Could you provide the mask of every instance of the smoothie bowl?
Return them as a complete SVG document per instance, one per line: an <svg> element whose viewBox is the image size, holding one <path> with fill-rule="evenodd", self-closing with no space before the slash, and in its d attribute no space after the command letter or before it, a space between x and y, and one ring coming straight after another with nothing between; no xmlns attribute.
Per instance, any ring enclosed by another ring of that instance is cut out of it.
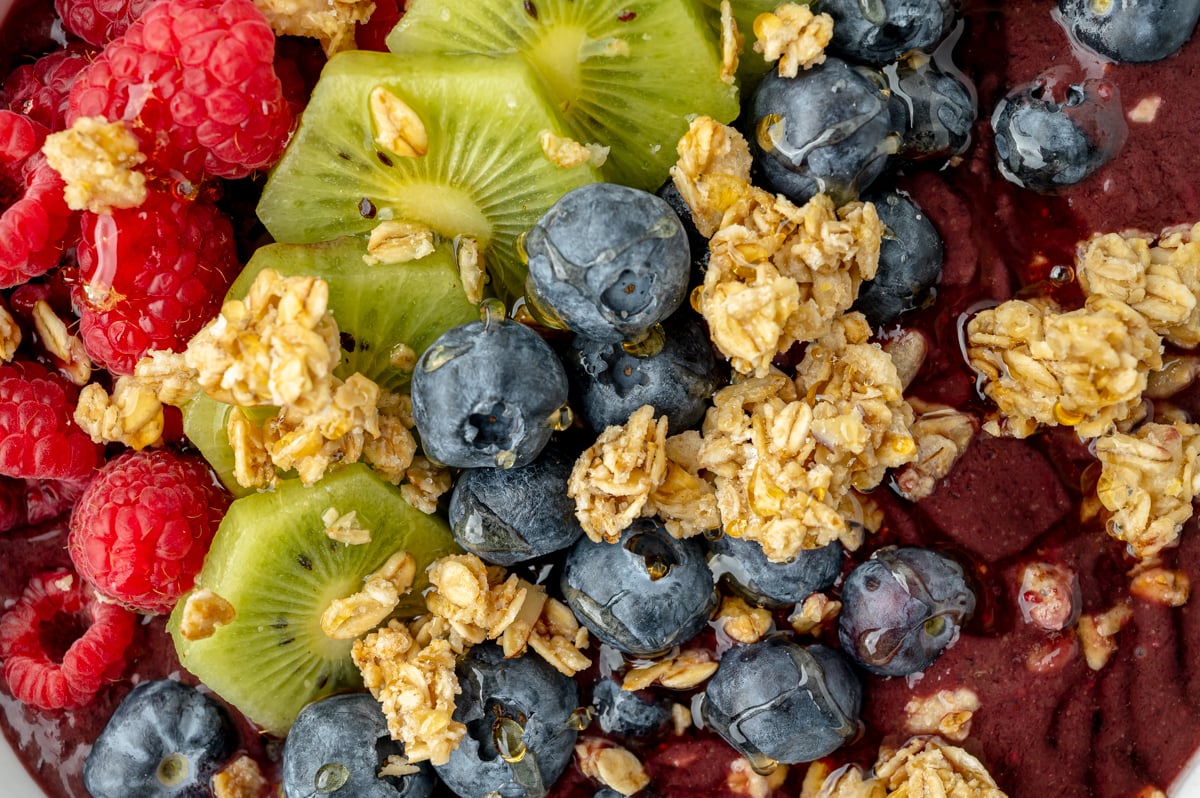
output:
<svg viewBox="0 0 1200 798"><path fill-rule="evenodd" d="M896 1L807 5L702 0L346 3L297 7L265 0L24 0L8 13L3 29L0 381L0 772L6 795L686 796L1200 796L1200 622L1189 588L1200 576L1195 496L1200 490L1200 190L1195 119L1200 95L1199 3Z"/></svg>

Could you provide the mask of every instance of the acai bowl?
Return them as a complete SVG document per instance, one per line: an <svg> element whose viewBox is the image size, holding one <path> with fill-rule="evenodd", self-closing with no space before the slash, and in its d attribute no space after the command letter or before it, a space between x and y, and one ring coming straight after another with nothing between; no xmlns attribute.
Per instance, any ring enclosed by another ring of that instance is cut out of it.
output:
<svg viewBox="0 0 1200 798"><path fill-rule="evenodd" d="M268 6L192 2L88 17L85 4L24 2L5 22L5 108L44 129L4 120L43 144L22 156L27 197L38 150L64 196L39 246L11 262L3 297L22 336L0 395L69 396L70 419L44 432L61 450L12 462L0 584L5 612L33 603L28 585L93 607L41 620L39 645L61 657L88 612L123 613L126 644L87 691L68 678L66 708L22 708L6 680L2 774L15 795L84 795L83 764L122 699L141 683L188 684L225 718L219 756L154 759L153 778L232 796L282 794L289 727L330 693L378 700L380 784L471 795L889 795L932 777L969 795L1200 795L1189 761L1200 744L1192 678L1197 628L1187 590L1199 567L1188 483L1194 481L1196 224L1200 217L1192 118L1200 63L1193 3L1164 4L1145 35L1127 42L1106 8L1049 3L882 4L861 20L840 4L778 10L773 3L597 3L591 16L548 1L475 6L422 0L403 18L383 3L301 18ZM171 484L200 508L171 569L158 569L114 517L147 508L164 528L176 515L150 488ZM786 589L754 581L760 553L791 564L833 545L832 567L782 577ZM646 580L629 587L654 620L618 622L593 608L640 567ZM316 792L343 794L348 767L293 742ZM869 599L892 579L911 618L880 626ZM244 532L303 526L289 556ZM258 379L251 340L276 340L280 360ZM785 411L815 420L793 443L777 426ZM28 656L29 638L0 624L10 657ZM509 672L539 697L532 707L505 693ZM274 657L304 635L317 638L305 660ZM411 665L433 685L419 702L404 679ZM132 275L154 268L181 276L144 287ZM339 428L310 446L319 417ZM259 607L259 592L304 605ZM645 364L668 351L666 377ZM169 377L200 385L173 396ZM176 68L187 90L166 94Z"/></svg>

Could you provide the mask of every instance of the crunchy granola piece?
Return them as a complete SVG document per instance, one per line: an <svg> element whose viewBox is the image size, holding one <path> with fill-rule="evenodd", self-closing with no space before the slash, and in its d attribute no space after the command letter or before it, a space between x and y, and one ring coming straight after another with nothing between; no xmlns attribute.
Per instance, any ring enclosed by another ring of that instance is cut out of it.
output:
<svg viewBox="0 0 1200 798"><path fill-rule="evenodd" d="M445 556L435 561L427 571L432 590L426 594L426 605L430 612L446 619L457 633L473 644L499 637L517 618L529 592L514 574L505 579L502 569L491 570L474 554Z"/></svg>
<svg viewBox="0 0 1200 798"><path fill-rule="evenodd" d="M381 395L377 403L378 435L365 439L363 447L363 460L371 465L376 472L394 484L399 484L413 465L417 447L416 441L411 431L411 400L406 396L390 393Z"/></svg>
<svg viewBox="0 0 1200 798"><path fill-rule="evenodd" d="M783 3L772 12L760 14L754 21L753 28L756 39L753 47L768 62L778 61L778 72L781 77L794 78L801 69L808 69L825 61L824 49L832 39L833 19L828 14L822 13L814 15L807 5L792 3Z"/></svg>
<svg viewBox="0 0 1200 798"><path fill-rule="evenodd" d="M565 675L573 677L577 673L591 666L591 661L582 651L588 647L589 637L586 627L582 627L569 606L551 597L545 603L528 639L528 644L548 663Z"/></svg>
<svg viewBox="0 0 1200 798"><path fill-rule="evenodd" d="M377 774L380 779L388 777L400 778L420 772L420 768L416 765L411 763L406 757L398 754L390 754Z"/></svg>
<svg viewBox="0 0 1200 798"><path fill-rule="evenodd" d="M688 706L677 702L673 702L670 707L672 723L672 731L677 736L684 734L693 724L693 718L691 710Z"/></svg>
<svg viewBox="0 0 1200 798"><path fill-rule="evenodd" d="M720 7L720 42L722 58L722 63L719 76L722 81L732 85L735 81L741 53L744 46L744 35L740 32L732 11L732 3L728 0L721 0Z"/></svg>
<svg viewBox="0 0 1200 798"><path fill-rule="evenodd" d="M195 370L187 365L184 354L163 350L151 350L135 365L134 376L146 387L153 392L163 404L182 406L195 396L200 390Z"/></svg>
<svg viewBox="0 0 1200 798"><path fill-rule="evenodd" d="M50 166L60 173L66 185L64 194L68 207L73 210L86 210L99 214L107 213L116 208L133 208L142 204L147 196L144 174L134 169L146 159L139 150L137 139L121 121L108 122L104 117L80 117L69 129L48 135L43 146L43 151Z"/></svg>
<svg viewBox="0 0 1200 798"><path fill-rule="evenodd" d="M1104 612L1085 614L1079 618L1077 625L1077 635L1087 663L1092 670L1097 671L1103 668L1117 648L1115 638L1117 634L1133 616L1133 609L1126 604L1119 604Z"/></svg>
<svg viewBox="0 0 1200 798"><path fill-rule="evenodd" d="M481 254L478 239L473 236L459 235L454 240L454 251L460 279L469 302L478 305L484 300L484 287L488 280L486 266ZM415 366L416 356L414 351L411 364L404 369L411 372Z"/></svg>
<svg viewBox="0 0 1200 798"><path fill-rule="evenodd" d="M275 34L313 38L320 42L327 57L339 51L355 48L355 31L358 24L367 22L376 8L373 0L254 0L255 4L263 13Z"/></svg>
<svg viewBox="0 0 1200 798"><path fill-rule="evenodd" d="M74 414L75 423L96 442L118 442L139 450L160 442L165 424L162 405L154 394L148 390L137 380L122 375L115 384L111 398L98 383L89 383L81 390Z"/></svg>
<svg viewBox="0 0 1200 798"><path fill-rule="evenodd" d="M393 554L379 569L365 577L362 589L348 597L333 600L323 613L321 619L321 628L327 637L337 640L355 639L374 629L390 616L399 603L401 596L410 590L415 576L415 559L406 552L400 551Z"/></svg>
<svg viewBox="0 0 1200 798"><path fill-rule="evenodd" d="M339 513L337 509L331 506L322 515L322 520L325 525L325 534L331 539L349 545L361 545L371 542L371 531L358 526L357 511L352 510L344 514Z"/></svg>
<svg viewBox="0 0 1200 798"><path fill-rule="evenodd" d="M413 507L428 514L436 513L438 498L451 489L452 481L449 469L436 465L423 456L416 456L405 472L406 481L400 487L403 498Z"/></svg>
<svg viewBox="0 0 1200 798"><path fill-rule="evenodd" d="M54 359L59 369L68 376L75 385L82 386L89 382L92 372L92 362L84 347L82 340L70 332L66 324L45 300L36 300L33 309L33 324L38 337L47 353Z"/></svg>
<svg viewBox="0 0 1200 798"><path fill-rule="evenodd" d="M214 634L217 628L233 621L237 612L231 603L208 588L201 588L193 591L186 598L182 612L180 623L180 634L185 640L194 641L208 638Z"/></svg>
<svg viewBox="0 0 1200 798"><path fill-rule="evenodd" d="M976 693L969 688L962 687L952 690L944 689L930 695L912 697L904 707L906 732L917 734L938 734L952 741L961 742L969 736L972 715L980 708L980 702Z"/></svg>
<svg viewBox="0 0 1200 798"><path fill-rule="evenodd" d="M423 121L418 114L399 97L384 87L378 86L369 93L369 104L375 131L375 143L392 153L401 157L420 158L428 152L428 134Z"/></svg>
<svg viewBox="0 0 1200 798"><path fill-rule="evenodd" d="M818 592L809 595L804 600L788 618L789 623L796 632L802 634L817 634L821 629L830 625L837 616L842 606L841 602L832 599L826 594Z"/></svg>
<svg viewBox="0 0 1200 798"><path fill-rule="evenodd" d="M1134 569L1129 593L1136 598L1162 606L1177 607L1185 605L1190 597L1190 581L1185 571L1171 569L1155 564L1148 567L1138 567Z"/></svg>
<svg viewBox="0 0 1200 798"><path fill-rule="evenodd" d="M519 579L519 586L526 590L526 596L517 615L500 636L500 641L505 658L521 657L526 651L535 627L541 616L547 602L548 598L544 587Z"/></svg>
<svg viewBox="0 0 1200 798"><path fill-rule="evenodd" d="M897 752L882 751L874 769L874 776L885 784L888 798L916 798L920 796L953 796L957 798L1004 798L1004 794L979 760L961 748L949 744L939 738L918 736L911 739Z"/></svg>
<svg viewBox="0 0 1200 798"><path fill-rule="evenodd" d="M651 494L663 481L667 472L666 446L667 416L654 419L654 407L646 404L633 413L625 425L608 427L597 439L595 443L579 456L568 480L567 493L576 503L576 516L590 540L616 542L624 529L641 516Z"/></svg>
<svg viewBox="0 0 1200 798"><path fill-rule="evenodd" d="M675 462L672 457L672 438L666 441L667 462L666 473L662 480L651 493L642 515L656 514L661 518L668 533L677 538L685 538L721 527L720 515L713 487L685 465Z"/></svg>
<svg viewBox="0 0 1200 798"><path fill-rule="evenodd" d="M20 326L3 303L0 303L0 362L9 362L15 357L17 349L22 341L22 334Z"/></svg>
<svg viewBox="0 0 1200 798"><path fill-rule="evenodd" d="M466 727L452 718L456 695L462 692L455 672L455 654L448 640L437 638L424 640L415 639L399 621L393 620L385 627L354 642L352 658L362 675L365 686L383 706L391 736L403 742L409 762L431 761L435 766L445 764L465 733Z"/></svg>
<svg viewBox="0 0 1200 798"><path fill-rule="evenodd" d="M753 607L739 597L730 596L723 599L715 621L728 637L741 644L750 644L758 641L770 631L772 623L771 612L761 607Z"/></svg>
<svg viewBox="0 0 1200 798"><path fill-rule="evenodd" d="M748 143L737 131L705 115L693 120L688 131L677 144L679 160L671 170L673 182L693 214L693 221L702 236L710 239L720 227L728 208L746 192L750 179L751 156Z"/></svg>
<svg viewBox="0 0 1200 798"><path fill-rule="evenodd" d="M226 421L226 433L234 458L234 477L238 484L247 488L266 488L274 485L278 479L278 474L267 450L263 429L254 423L238 409L234 407L228 414Z"/></svg>
<svg viewBox="0 0 1200 798"><path fill-rule="evenodd" d="M919 330L901 329L886 336L881 342L881 346L891 357L903 387L906 390L923 366L930 350L931 344L928 336Z"/></svg>
<svg viewBox="0 0 1200 798"><path fill-rule="evenodd" d="M1025 621L1050 632L1063 630L1076 620L1082 600L1080 588L1075 573L1065 566L1042 562L1025 564L1021 571L1021 581L1018 590L1018 605Z"/></svg>
<svg viewBox="0 0 1200 798"><path fill-rule="evenodd" d="M1097 437L1135 414L1150 371L1162 367L1162 343L1141 314L1118 300L1092 294L1081 309L1064 313L1051 303L1011 300L977 314L967 325L967 354L972 367L985 378L984 391L997 405L1005 423L990 421L983 426L988 433L1027 437L1041 424L1073 426L1080 438Z"/></svg>
<svg viewBox="0 0 1200 798"><path fill-rule="evenodd" d="M583 144L568 137L556 135L552 130L541 130L538 136L540 146L548 161L562 168L573 168L590 162L597 167L601 166L607 159L610 147L593 143Z"/></svg>
<svg viewBox="0 0 1200 798"><path fill-rule="evenodd" d="M647 786L650 780L640 760L626 748L601 738L587 737L576 744L575 751L578 764L583 773L625 796L633 795Z"/></svg>
<svg viewBox="0 0 1200 798"><path fill-rule="evenodd" d="M246 754L239 754L212 777L213 798L258 798L266 794L269 784L256 761Z"/></svg>
<svg viewBox="0 0 1200 798"><path fill-rule="evenodd" d="M1081 244L1077 260L1077 271L1081 287L1088 293L1110 297L1126 303L1145 317L1154 331L1176 345L1190 348L1200 344L1200 222L1190 229L1165 233L1156 244L1153 236L1141 233L1099 235Z"/></svg>
<svg viewBox="0 0 1200 798"><path fill-rule="evenodd" d="M1147 387L1143 394L1145 398L1157 400L1168 399L1192 386L1200 373L1200 356L1192 355L1172 355L1166 357L1162 368L1149 374Z"/></svg>
<svg viewBox="0 0 1200 798"><path fill-rule="evenodd" d="M914 403L913 407L919 412L912 426L912 434L917 446L917 452L914 460L898 469L895 475L895 485L898 492L911 501L918 501L932 494L938 482L950 472L963 454L978 429L978 423L974 417L947 406Z"/></svg>
<svg viewBox="0 0 1200 798"><path fill-rule="evenodd" d="M1193 514L1193 500L1200 492L1200 425L1177 422L1171 425L1155 423L1143 424L1134 434L1114 433L1100 437L1095 444L1095 452L1101 463L1101 472L1097 485L1097 497L1110 514L1106 527L1110 535L1127 543L1132 553L1139 558L1147 558L1176 543L1183 525Z"/></svg>
<svg viewBox="0 0 1200 798"><path fill-rule="evenodd" d="M672 656L661 659L651 664L631 669L626 674L622 682L622 689L629 691L642 690L656 683L669 689L688 690L701 685L716 672L719 663L713 659L709 652L701 649L688 649Z"/></svg>
<svg viewBox="0 0 1200 798"><path fill-rule="evenodd" d="M751 761L744 757L735 757L728 765L725 782L726 788L733 794L750 798L767 798L783 786L788 774L788 765L777 765L767 776L756 772Z"/></svg>
<svg viewBox="0 0 1200 798"><path fill-rule="evenodd" d="M395 220L385 220L376 225L371 231L367 247L367 254L362 257L368 265L405 263L426 257L435 251L435 232L426 225Z"/></svg>
<svg viewBox="0 0 1200 798"><path fill-rule="evenodd" d="M868 776L858 765L846 765L831 772L827 766L819 760L809 766L800 798L887 798L889 792L880 779Z"/></svg>

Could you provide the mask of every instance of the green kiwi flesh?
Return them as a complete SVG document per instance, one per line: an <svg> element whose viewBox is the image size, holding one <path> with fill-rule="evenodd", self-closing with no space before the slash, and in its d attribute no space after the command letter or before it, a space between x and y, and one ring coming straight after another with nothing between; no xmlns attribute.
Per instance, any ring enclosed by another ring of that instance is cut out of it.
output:
<svg viewBox="0 0 1200 798"><path fill-rule="evenodd" d="M282 481L275 490L248 495L234 501L220 526L195 586L218 593L235 607L236 618L206 639L187 641L178 633L184 601L179 602L168 623L181 664L265 731L282 737L305 704L334 692L361 687L361 677L350 658L352 640L334 640L322 633L320 616L334 599L347 597L360 590L364 579L400 549L409 552L417 562L417 581L396 612L402 616L421 611L426 568L435 558L458 551L446 521L411 508L396 489L361 464L341 467L308 488L294 480ZM351 546L327 537L321 515L332 506L341 514L354 510L360 526L371 531L370 542Z"/></svg>
<svg viewBox="0 0 1200 798"><path fill-rule="evenodd" d="M258 208L258 215L276 242L309 243L368 233L383 220L399 220L426 225L448 240L465 234L480 243L495 294L508 301L521 295L526 270L516 247L517 240L563 193L599 178L587 163L566 169L548 161L539 141L539 132L567 133L526 64L517 56L400 56L387 53L349 51L333 56L325 67L292 140L268 178ZM427 151L421 156L405 156L387 150L375 140L379 132L371 110L370 95L380 87L401 100L420 120L427 135Z"/></svg>
<svg viewBox="0 0 1200 798"><path fill-rule="evenodd" d="M182 412L184 432L188 439L201 453L227 490L235 497L240 497L254 492L254 488L248 488L239 484L234 475L234 454L226 433L229 414L242 410L212 398L201 392L195 395L181 408Z"/></svg>
<svg viewBox="0 0 1200 798"><path fill-rule="evenodd" d="M390 50L400 53L483 53L518 52L529 62L578 142L607 145L612 149L601 170L607 180L653 191L663 183L677 158L675 143L688 129L690 117L701 113L727 123L739 113L737 86L722 82L719 42L701 8L688 0L480 0L470 4L448 0L410 0L404 15L386 39Z"/></svg>

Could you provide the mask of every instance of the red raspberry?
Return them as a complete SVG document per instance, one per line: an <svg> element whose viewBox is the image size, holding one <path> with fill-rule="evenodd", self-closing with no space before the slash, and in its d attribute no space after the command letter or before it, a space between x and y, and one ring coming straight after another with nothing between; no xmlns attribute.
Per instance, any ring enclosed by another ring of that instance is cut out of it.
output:
<svg viewBox="0 0 1200 798"><path fill-rule="evenodd" d="M199 183L207 175L237 179L269 166L278 158L291 130L292 116L273 66L275 38L267 21L250 0L159 0L123 36L109 43L88 70L83 73L71 93L69 121L84 115L125 121L139 140L147 171Z"/></svg>
<svg viewBox="0 0 1200 798"><path fill-rule="evenodd" d="M19 479L0 476L0 532L36 525L59 517L70 511L86 486L85 481Z"/></svg>
<svg viewBox="0 0 1200 798"><path fill-rule="evenodd" d="M79 389L62 377L33 362L19 361L0 367L0 474L19 478L79 480L88 478L101 460L101 449L73 420Z"/></svg>
<svg viewBox="0 0 1200 798"><path fill-rule="evenodd" d="M65 186L59 174L50 167L40 150L48 130L26 116L0 109L0 288L13 287L45 272L57 265L62 254L71 216L63 195Z"/></svg>
<svg viewBox="0 0 1200 798"><path fill-rule="evenodd" d="M60 131L66 127L69 93L79 73L90 64L92 57L91 52L77 44L43 56L33 63L20 66L13 70L4 83L4 91L10 109L29 117L54 132Z"/></svg>
<svg viewBox="0 0 1200 798"><path fill-rule="evenodd" d="M82 495L71 518L68 546L78 572L102 594L131 608L152 613L168 613L181 595L191 589L229 502L228 495L218 487L203 457L162 450L146 450L124 454L104 466Z"/></svg>
<svg viewBox="0 0 1200 798"><path fill-rule="evenodd" d="M28 583L19 599L0 619L0 658L3 662L3 674L14 697L26 704L47 709L78 708L89 704L104 684L119 677L125 666L125 653L133 638L138 616L119 606L102 600L77 576L65 568L36 575ZM74 635L81 626L86 628L80 636Z"/></svg>
<svg viewBox="0 0 1200 798"><path fill-rule="evenodd" d="M219 311L224 295L240 268L231 221L208 201L181 199L165 191L152 189L142 206L100 214L82 213L82 238L77 250L81 282L73 289L73 300L80 314L80 334L88 354L100 364L117 374L130 374L137 362L151 349L181 351L192 336Z"/></svg>
<svg viewBox="0 0 1200 798"><path fill-rule="evenodd" d="M125 32L155 0L55 0L54 5L66 30L89 44L101 47Z"/></svg>

